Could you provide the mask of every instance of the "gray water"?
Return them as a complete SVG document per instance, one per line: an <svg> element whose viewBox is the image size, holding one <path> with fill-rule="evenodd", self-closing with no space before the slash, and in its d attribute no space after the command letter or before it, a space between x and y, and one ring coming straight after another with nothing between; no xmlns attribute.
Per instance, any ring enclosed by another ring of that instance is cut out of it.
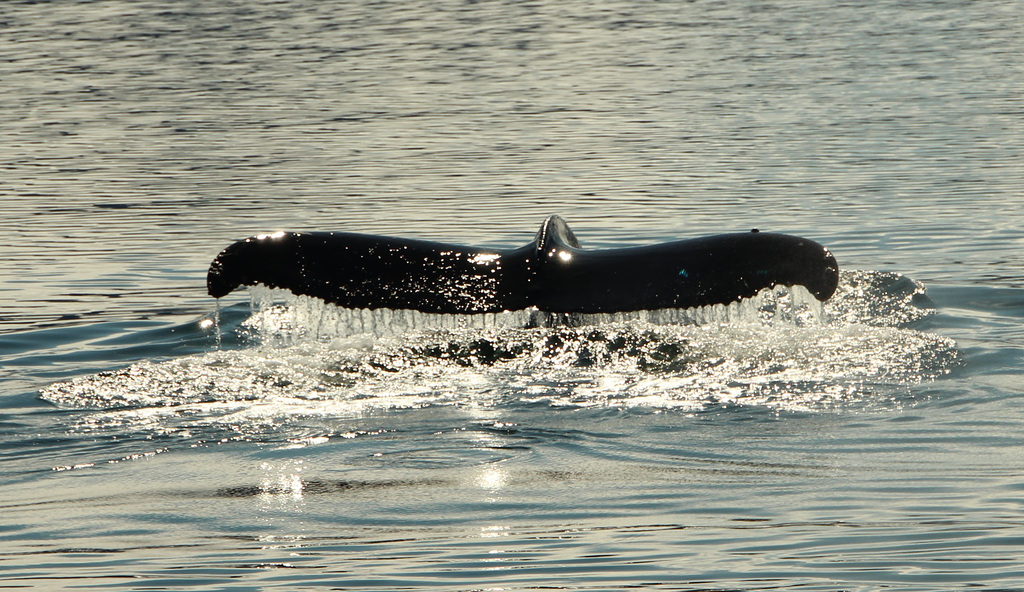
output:
<svg viewBox="0 0 1024 592"><path fill-rule="evenodd" d="M0 587L52 590L534 590L710 589L903 590L1024 589L1024 197L1024 12L1019 2L303 2L176 2L108 0L0 3L0 556ZM606 248L756 228L806 236L829 246L844 270L838 295L822 308L798 291L777 290L728 309L650 312L568 326L524 328L522 314L435 318L399 311L343 311L275 292L235 293L216 306L204 291L208 262L232 240L273 230L344 230L497 247L524 245L551 212L566 217L585 247Z"/></svg>

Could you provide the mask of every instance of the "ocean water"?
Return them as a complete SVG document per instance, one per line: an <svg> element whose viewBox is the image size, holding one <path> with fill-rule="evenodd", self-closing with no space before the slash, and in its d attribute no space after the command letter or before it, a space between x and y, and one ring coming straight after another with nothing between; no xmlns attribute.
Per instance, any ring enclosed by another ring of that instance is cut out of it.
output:
<svg viewBox="0 0 1024 592"><path fill-rule="evenodd" d="M1024 590L1024 45L1024 14L1018 1L547 2L9 1L0 4L0 485L0 588L51 590L959 590ZM800 289L774 289L731 307L587 317L537 328L529 311L465 317L340 309L274 290L239 291L217 302L204 293L209 262L234 239L275 230L342 230L505 248L525 244L552 212L565 217L585 247L610 248L756 228L805 236L829 246L843 269L838 294L822 306Z"/></svg>

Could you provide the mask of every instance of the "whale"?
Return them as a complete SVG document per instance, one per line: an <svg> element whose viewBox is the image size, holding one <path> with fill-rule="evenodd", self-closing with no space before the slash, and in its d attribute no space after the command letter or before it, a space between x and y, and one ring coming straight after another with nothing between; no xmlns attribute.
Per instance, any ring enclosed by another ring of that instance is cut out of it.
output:
<svg viewBox="0 0 1024 592"><path fill-rule="evenodd" d="M807 238L755 230L639 246L609 249L584 249L566 221L554 214L545 219L533 241L521 247L506 250L470 247L439 242L344 232L279 232L253 236L230 244L213 259L206 278L209 295L220 299L241 286L262 285L316 298L345 308L404 309L443 314L481 314L534 308L548 313L609 313L729 304L775 286L802 286L821 302L827 300L836 290L839 274L838 262L826 247Z"/></svg>

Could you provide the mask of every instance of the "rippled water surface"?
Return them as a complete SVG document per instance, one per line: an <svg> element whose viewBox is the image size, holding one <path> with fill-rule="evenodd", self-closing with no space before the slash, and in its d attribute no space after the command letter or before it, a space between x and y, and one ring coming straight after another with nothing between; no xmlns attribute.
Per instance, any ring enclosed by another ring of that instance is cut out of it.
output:
<svg viewBox="0 0 1024 592"><path fill-rule="evenodd" d="M0 5L0 433L0 587L48 590L623 590L1024 590L1024 309L1024 14L1018 2L352 2L11 1ZM566 218L585 247L608 248L756 228L805 236L829 246L843 268L838 294L822 306L800 288L771 290L733 306L559 319L528 311L457 317L397 311L350 311L272 290L237 291L217 304L205 294L205 273L213 256L235 239L274 230L342 230L505 248L526 244L551 212Z"/></svg>

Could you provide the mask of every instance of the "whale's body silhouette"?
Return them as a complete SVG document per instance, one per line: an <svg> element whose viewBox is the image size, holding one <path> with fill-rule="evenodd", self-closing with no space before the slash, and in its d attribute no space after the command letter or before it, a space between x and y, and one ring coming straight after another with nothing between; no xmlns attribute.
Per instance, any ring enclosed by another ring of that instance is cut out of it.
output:
<svg viewBox="0 0 1024 592"><path fill-rule="evenodd" d="M555 313L600 313L727 304L776 285L802 285L822 302L832 295L838 283L838 264L828 249L811 240L780 234L756 232L729 234L621 249L584 250L566 223L558 216L548 217L533 242L513 250L490 250L434 242L338 232L278 233L247 238L228 246L211 264L207 280L209 294L220 299L241 285L264 285L310 296L344 307L407 309L433 313L481 313L532 308Z"/></svg>

